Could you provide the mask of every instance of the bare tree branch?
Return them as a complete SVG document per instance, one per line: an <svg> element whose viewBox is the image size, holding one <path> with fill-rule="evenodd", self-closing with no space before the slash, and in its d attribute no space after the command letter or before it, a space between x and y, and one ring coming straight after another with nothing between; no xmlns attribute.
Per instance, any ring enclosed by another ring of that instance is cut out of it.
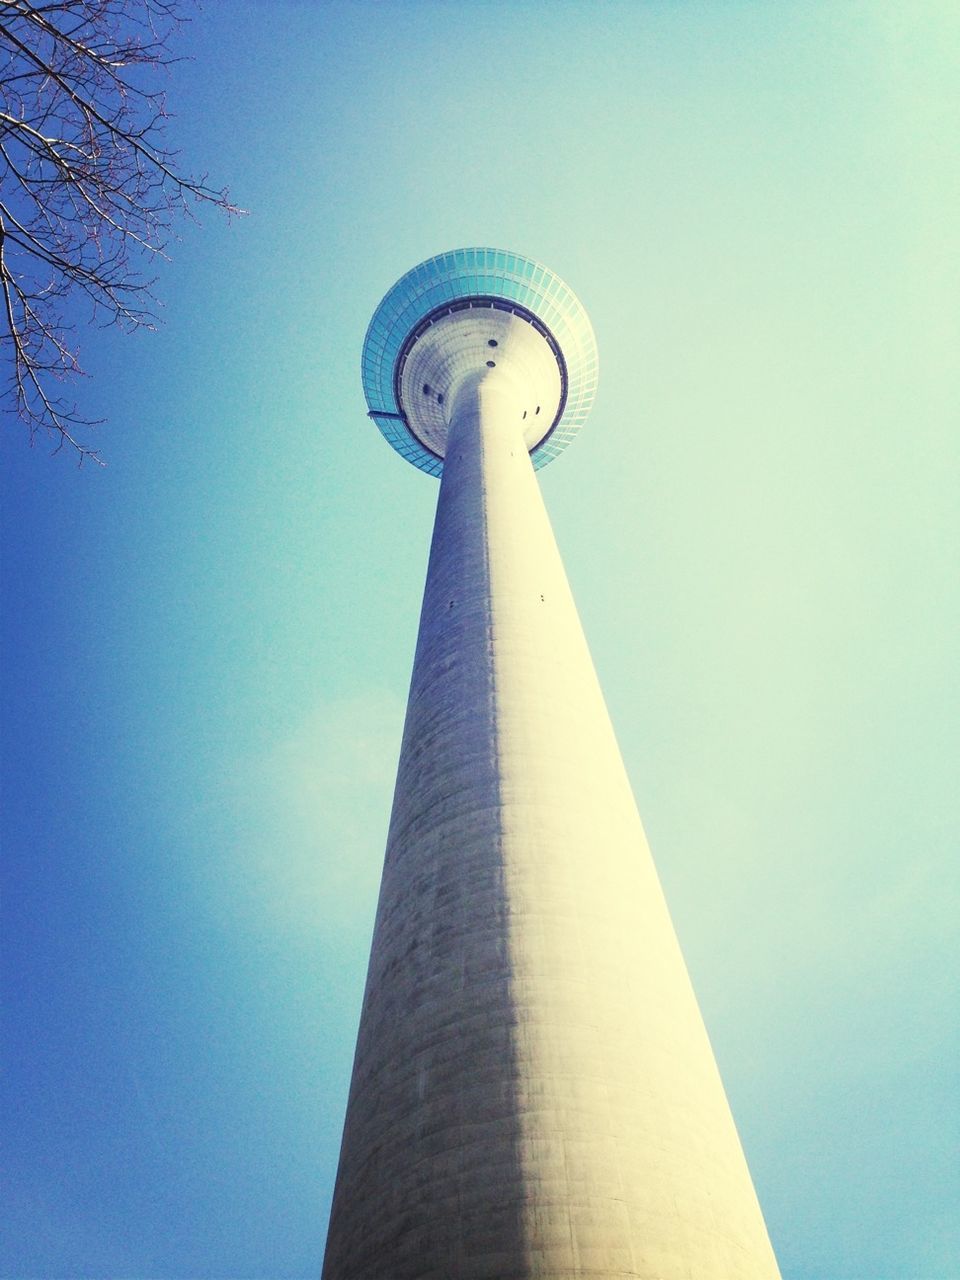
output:
<svg viewBox="0 0 960 1280"><path fill-rule="evenodd" d="M184 18L180 0L63 0L47 3L0 0L0 318L0 351L10 357L12 369L0 400L0 408L25 422L32 440L40 431L76 451L79 461L102 459L78 435L95 424L59 393L59 382L82 374L65 310L68 299L78 295L89 299L92 317L130 329L153 328L153 279L141 273L141 263L164 252L174 220L198 200L230 213L243 213L230 203L227 192L181 170L177 155L163 144L167 115L164 94L151 86L158 70L172 63L168 39Z"/></svg>

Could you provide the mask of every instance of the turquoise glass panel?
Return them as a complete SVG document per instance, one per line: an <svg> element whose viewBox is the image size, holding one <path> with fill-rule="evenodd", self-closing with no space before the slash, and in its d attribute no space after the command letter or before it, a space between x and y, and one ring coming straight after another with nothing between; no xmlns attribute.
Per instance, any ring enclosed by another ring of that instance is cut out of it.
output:
<svg viewBox="0 0 960 1280"><path fill-rule="evenodd" d="M586 313L568 287L542 264L507 251L487 248L469 248L447 252L416 266L388 291L369 324L361 363L363 385L368 408L386 439L403 455L426 473L439 475L443 462L427 451L398 418L378 418L375 410L397 411L393 390L394 367L401 348L411 331L438 306L476 295L490 295L517 302L538 318L549 330L563 353L567 375L567 398L561 418L550 435L532 451L532 461L537 469L557 455L580 429L593 402L597 380L597 356L594 336Z"/></svg>

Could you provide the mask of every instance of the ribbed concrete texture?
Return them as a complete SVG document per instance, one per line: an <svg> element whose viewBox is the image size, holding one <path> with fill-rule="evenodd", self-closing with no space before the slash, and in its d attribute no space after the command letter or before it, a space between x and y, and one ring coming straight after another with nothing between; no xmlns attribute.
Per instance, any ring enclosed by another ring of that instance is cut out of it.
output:
<svg viewBox="0 0 960 1280"><path fill-rule="evenodd" d="M326 1280L623 1280L773 1280L779 1274L710 1048L671 925L522 435L522 392L496 374L464 380L452 411L384 871L323 1275Z"/></svg>

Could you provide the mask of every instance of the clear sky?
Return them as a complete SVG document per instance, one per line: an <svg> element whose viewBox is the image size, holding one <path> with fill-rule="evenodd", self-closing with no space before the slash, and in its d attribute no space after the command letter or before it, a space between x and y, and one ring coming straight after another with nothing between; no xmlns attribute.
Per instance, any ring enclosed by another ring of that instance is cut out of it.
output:
<svg viewBox="0 0 960 1280"><path fill-rule="evenodd" d="M295 3L211 0L178 41L185 60L169 76L174 135L191 166L228 185L249 218L188 225L161 272L163 328L153 335L82 332L83 398L109 466L102 471L4 433L4 1110L9 1180L1 1275L8 1280L304 1280L319 1273L437 484L398 459L365 418L358 367L365 325L385 289L420 259L463 244L499 245L541 259L575 288L594 320L602 360L598 404L578 440L540 478L786 1280L958 1280L958 1100L958 428L960 424L960 11L954 3Z"/></svg>

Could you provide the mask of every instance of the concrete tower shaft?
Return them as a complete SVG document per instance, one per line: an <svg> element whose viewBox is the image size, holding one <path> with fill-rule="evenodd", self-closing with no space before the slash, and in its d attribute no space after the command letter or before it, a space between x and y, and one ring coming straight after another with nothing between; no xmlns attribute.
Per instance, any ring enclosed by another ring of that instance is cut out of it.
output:
<svg viewBox="0 0 960 1280"><path fill-rule="evenodd" d="M710 1048L678 948L528 453L524 388L484 364L459 380L449 411L442 478L324 1270L324 1280L776 1280L778 1271Z"/></svg>

